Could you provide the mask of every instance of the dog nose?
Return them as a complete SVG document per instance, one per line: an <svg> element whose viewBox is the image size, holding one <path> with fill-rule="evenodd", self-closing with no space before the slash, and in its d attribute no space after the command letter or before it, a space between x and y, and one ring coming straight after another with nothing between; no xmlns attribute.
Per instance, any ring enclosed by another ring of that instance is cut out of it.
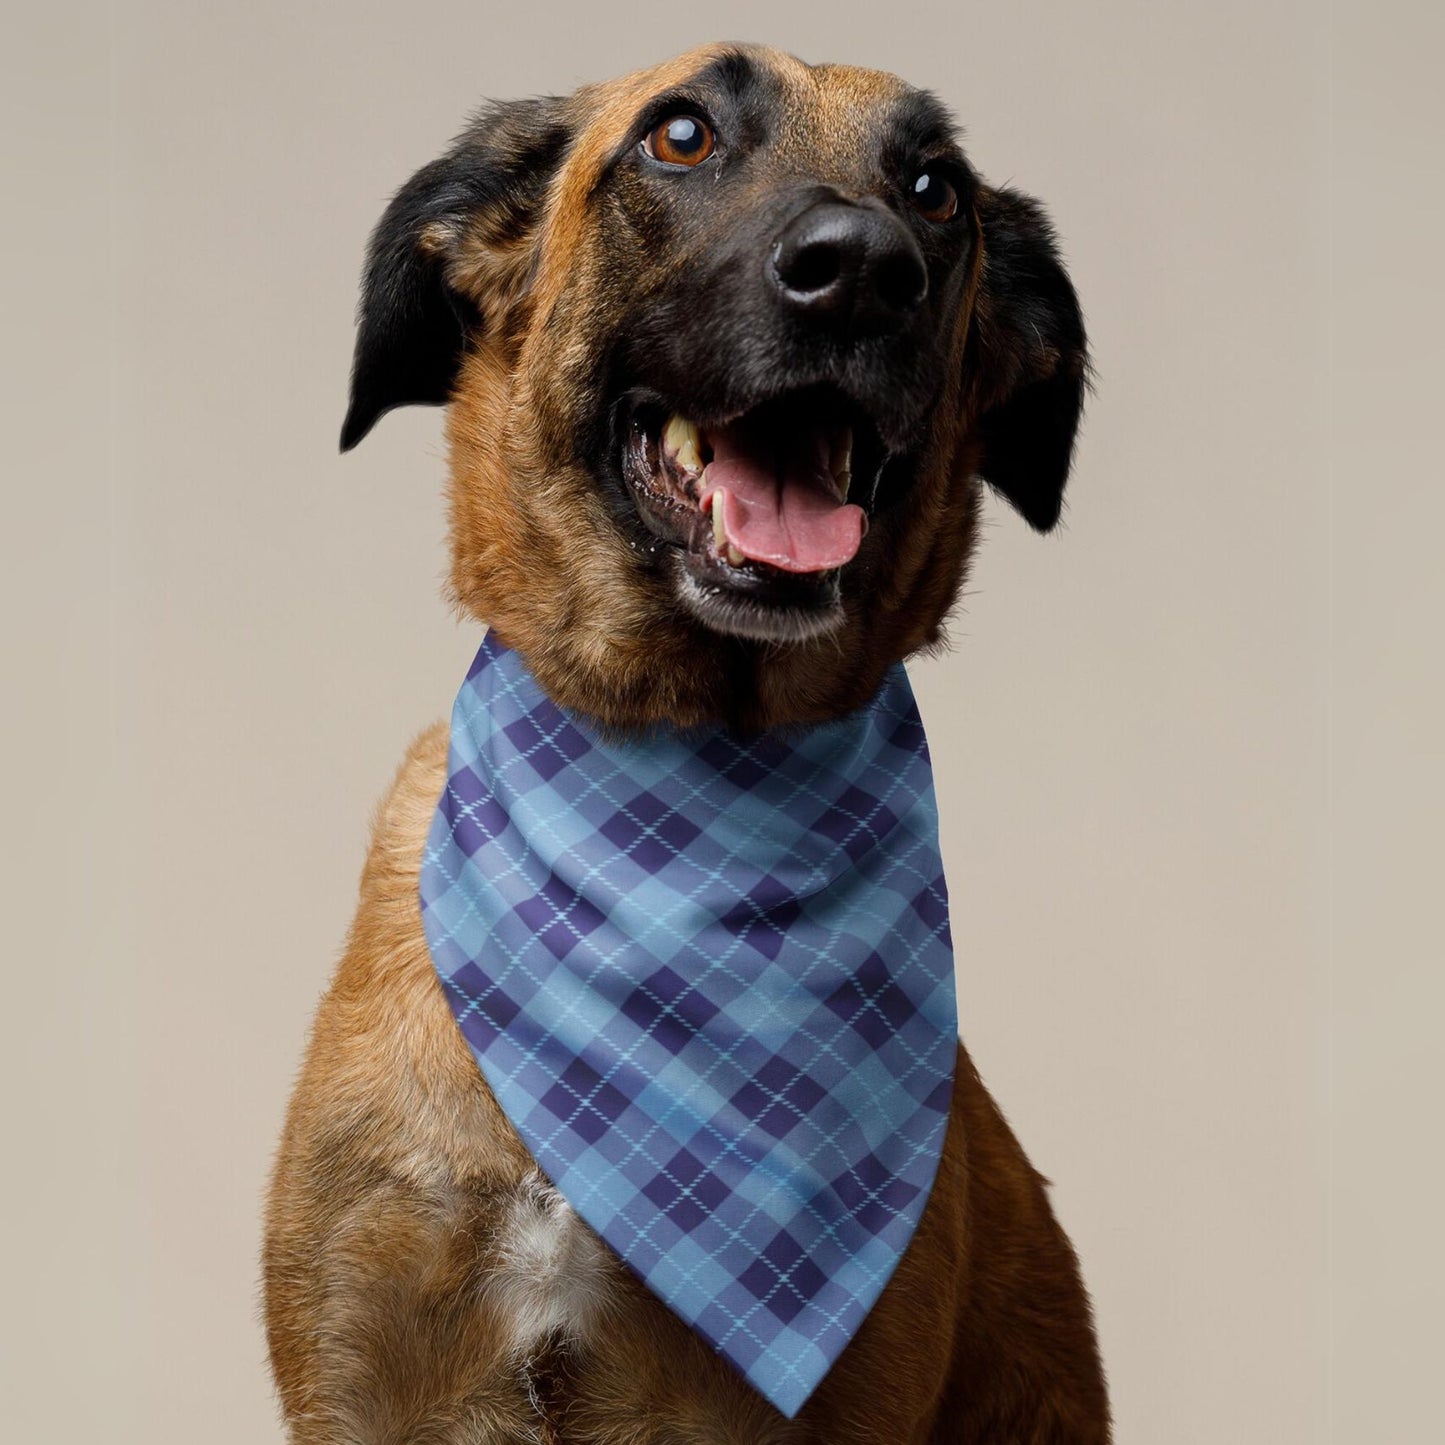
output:
<svg viewBox="0 0 1445 1445"><path fill-rule="evenodd" d="M927 271L917 244L898 219L885 210L841 202L819 202L795 218L784 228L771 253L770 275L788 312L858 334L878 334L897 329L915 312L927 292Z"/></svg>

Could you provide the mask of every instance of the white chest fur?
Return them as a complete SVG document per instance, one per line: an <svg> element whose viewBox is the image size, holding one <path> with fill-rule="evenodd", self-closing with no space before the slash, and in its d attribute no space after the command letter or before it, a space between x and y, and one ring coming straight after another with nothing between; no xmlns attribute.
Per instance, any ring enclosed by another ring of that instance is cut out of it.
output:
<svg viewBox="0 0 1445 1445"><path fill-rule="evenodd" d="M526 1356L550 1337L584 1343L606 1308L615 1266L601 1243L565 1200L540 1174L534 1174L511 1197L499 1230L497 1268L489 1274L485 1288L511 1333L513 1352Z"/></svg>

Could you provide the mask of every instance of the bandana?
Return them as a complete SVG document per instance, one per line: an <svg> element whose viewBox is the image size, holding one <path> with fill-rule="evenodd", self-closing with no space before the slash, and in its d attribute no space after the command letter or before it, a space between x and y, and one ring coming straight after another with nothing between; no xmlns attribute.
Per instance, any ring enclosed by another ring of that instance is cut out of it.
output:
<svg viewBox="0 0 1445 1445"><path fill-rule="evenodd" d="M952 954L929 755L914 697L901 664L862 711L794 735L739 741L720 730L665 732L620 741L550 701L518 656L488 635L454 704L447 779L425 850L419 891L431 956L460 1028L499 1103L553 1186L651 1291L726 1358L785 1415L794 1416L857 1330L908 1246L934 1180L948 1116L957 1037Z"/></svg>

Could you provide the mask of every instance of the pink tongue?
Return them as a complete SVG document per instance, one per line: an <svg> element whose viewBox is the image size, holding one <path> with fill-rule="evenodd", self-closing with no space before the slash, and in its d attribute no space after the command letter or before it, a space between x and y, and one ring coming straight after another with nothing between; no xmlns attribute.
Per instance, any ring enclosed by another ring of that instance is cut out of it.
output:
<svg viewBox="0 0 1445 1445"><path fill-rule="evenodd" d="M805 436L788 445L783 455L775 455L770 448L739 447L737 439L725 432L714 440L714 459L704 472L702 506L707 512L711 495L719 491L725 537L744 557L787 571L805 573L837 568L852 559L857 552L867 525L863 508L842 501L827 465L826 444Z"/></svg>

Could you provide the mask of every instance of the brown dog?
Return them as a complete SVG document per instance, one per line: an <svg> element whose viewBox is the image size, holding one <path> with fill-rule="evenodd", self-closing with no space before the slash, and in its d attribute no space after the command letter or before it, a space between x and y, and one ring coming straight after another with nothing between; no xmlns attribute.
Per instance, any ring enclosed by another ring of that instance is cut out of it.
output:
<svg viewBox="0 0 1445 1445"><path fill-rule="evenodd" d="M770 50L717 46L570 96L495 106L401 190L376 230L366 275L346 448L392 405L450 401L452 590L457 602L519 652L554 699L618 729L713 722L744 731L829 720L867 701L892 662L936 643L969 564L984 478L1042 531L1057 520L1084 389L1087 356L1078 306L1037 205L975 177L934 99L881 72L805 64ZM945 1152L917 1234L879 1303L795 1421L783 1417L625 1271L544 1180L485 1085L437 984L417 904L419 857L445 775L447 734L438 726L415 743L378 818L347 952L321 1010L284 1134L270 1198L264 1271L272 1362L293 1441L492 1445L504 1442L1081 1442L1109 1439L1108 1409L1086 1296L1043 1187L961 1049ZM726 440L774 457L794 438L829 455L839 493L783 546L705 512L688 462ZM849 483L866 511L866 536L837 539Z"/></svg>

